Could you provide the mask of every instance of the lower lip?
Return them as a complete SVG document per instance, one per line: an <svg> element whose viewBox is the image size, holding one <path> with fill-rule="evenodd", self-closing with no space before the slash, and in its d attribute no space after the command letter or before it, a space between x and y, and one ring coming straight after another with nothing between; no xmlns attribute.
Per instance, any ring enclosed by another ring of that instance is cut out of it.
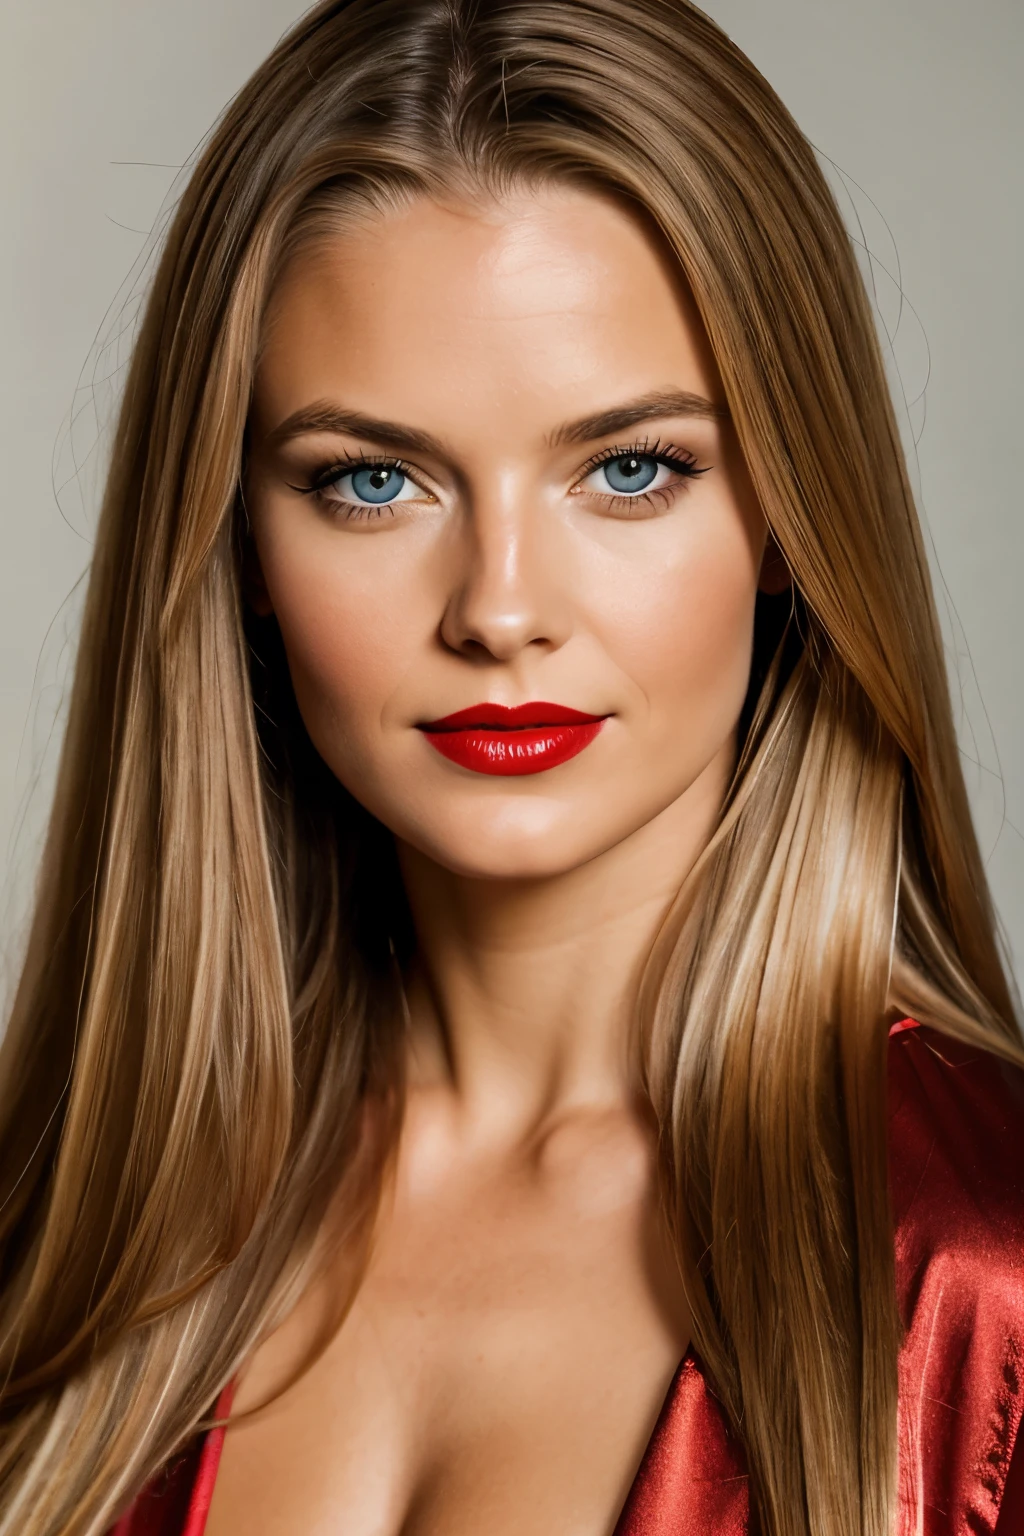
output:
<svg viewBox="0 0 1024 1536"><path fill-rule="evenodd" d="M584 723L509 729L474 727L442 731L424 731L427 740L440 754L453 763L479 773L504 776L520 776L539 773L569 761L583 751L596 737L604 722L597 720Z"/></svg>

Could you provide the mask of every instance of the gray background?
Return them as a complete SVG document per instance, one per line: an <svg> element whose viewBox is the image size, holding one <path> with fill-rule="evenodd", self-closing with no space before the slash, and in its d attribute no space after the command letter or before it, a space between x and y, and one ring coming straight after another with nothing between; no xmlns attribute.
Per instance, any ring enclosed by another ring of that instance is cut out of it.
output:
<svg viewBox="0 0 1024 1536"><path fill-rule="evenodd" d="M965 761L989 872L1019 977L1024 974L1024 712L1021 707L1024 541L1021 511L1022 181L1024 177L1024 4L1013 0L709 0L706 6L766 74L824 156L857 238L869 246L881 328L893 336L893 375L939 584ZM96 348L141 280L140 255L178 173L224 104L303 7L294 0L9 0L0 14L0 110L2 127L0 375L3 495L0 499L0 980L9 983L21 938L48 795L91 528L102 455L95 450L95 379L101 412L117 379L118 347Z"/></svg>

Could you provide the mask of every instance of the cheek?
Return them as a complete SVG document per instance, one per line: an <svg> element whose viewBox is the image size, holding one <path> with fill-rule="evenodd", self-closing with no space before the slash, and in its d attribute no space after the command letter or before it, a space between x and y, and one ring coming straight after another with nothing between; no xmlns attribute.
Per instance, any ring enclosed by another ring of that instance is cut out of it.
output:
<svg viewBox="0 0 1024 1536"><path fill-rule="evenodd" d="M275 538L271 530L258 542L265 580L284 641L297 702L313 741L338 772L352 754L367 748L386 715L390 702L432 626L428 582L408 550L398 551L391 536L321 536L319 528L313 538Z"/></svg>
<svg viewBox="0 0 1024 1536"><path fill-rule="evenodd" d="M653 727L666 737L685 732L696 753L717 750L734 726L748 686L757 582L757 559L747 529L738 517L723 517L711 528L688 530L675 547L663 549L660 561L645 561L642 569L618 566L614 589L609 585L602 629L603 643L639 695Z"/></svg>

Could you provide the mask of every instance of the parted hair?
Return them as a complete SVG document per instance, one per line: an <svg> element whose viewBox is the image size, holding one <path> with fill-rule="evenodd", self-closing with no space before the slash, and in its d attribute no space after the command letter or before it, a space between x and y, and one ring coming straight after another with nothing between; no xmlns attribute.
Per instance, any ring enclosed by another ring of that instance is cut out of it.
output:
<svg viewBox="0 0 1024 1536"><path fill-rule="evenodd" d="M339 1243L364 1244L402 1113L400 974L414 941L389 834L336 783L305 736L273 625L246 612L243 581L245 432L263 315L281 264L310 231L354 204L377 210L414 197L500 197L521 186L569 180L629 199L661 233L700 309L760 506L794 579L790 597L761 603L735 775L716 828L654 945L637 1002L637 1049L659 1129L660 1178L702 1361L745 1450L764 1536L888 1536L896 1511L897 1312L886 1166L886 1038L891 1019L904 1013L1015 1060L1023 1056L961 773L929 574L877 340L850 239L810 146L765 80L721 30L688 0L328 0L306 14L232 102L204 148L166 236L126 382L95 550L56 794L24 967L0 1061L0 1381L0 1534L97 1536L203 1422L224 1383L306 1283L329 1212Z"/></svg>

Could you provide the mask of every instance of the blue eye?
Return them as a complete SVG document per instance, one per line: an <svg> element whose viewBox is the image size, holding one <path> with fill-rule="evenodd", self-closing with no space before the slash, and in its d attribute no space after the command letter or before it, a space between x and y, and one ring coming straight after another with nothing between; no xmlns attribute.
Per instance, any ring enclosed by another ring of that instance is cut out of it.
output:
<svg viewBox="0 0 1024 1536"><path fill-rule="evenodd" d="M339 477L339 486L346 480L350 481L353 498L372 504L383 504L398 498L406 483L407 477L396 467L384 465L370 465L359 468L349 475Z"/></svg>
<svg viewBox="0 0 1024 1536"><path fill-rule="evenodd" d="M425 493L398 463L362 461L347 467L335 466L318 475L310 489L322 502L357 509L382 508L396 502L420 499Z"/></svg>
<svg viewBox="0 0 1024 1536"><path fill-rule="evenodd" d="M638 502L640 511L653 505L656 493L664 493L662 500L668 506L675 492L686 482L705 472L703 468L698 468L692 456L655 445L615 451L590 463L592 467L579 483L578 488L604 497L607 504L622 503L623 511L632 500Z"/></svg>
<svg viewBox="0 0 1024 1536"><path fill-rule="evenodd" d="M660 465L657 460L648 455L629 453L600 464L598 472L604 476L610 488L619 494L636 495L648 489L657 477Z"/></svg>

